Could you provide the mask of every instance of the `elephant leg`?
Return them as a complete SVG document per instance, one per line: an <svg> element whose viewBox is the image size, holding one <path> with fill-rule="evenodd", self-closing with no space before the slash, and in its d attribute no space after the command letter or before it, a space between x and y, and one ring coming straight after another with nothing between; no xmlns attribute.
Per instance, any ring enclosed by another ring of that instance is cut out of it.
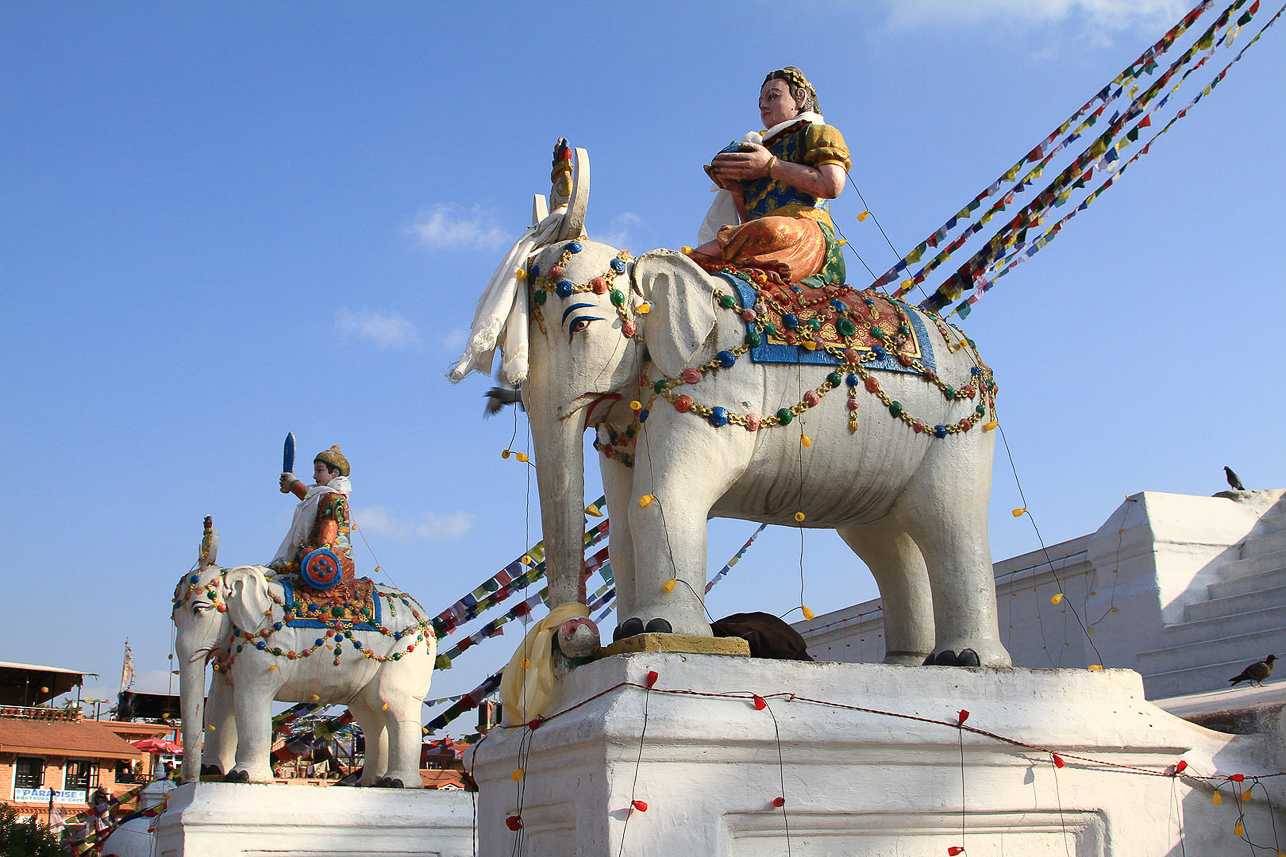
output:
<svg viewBox="0 0 1286 857"><path fill-rule="evenodd" d="M935 647L933 604L928 575L923 555L911 537L887 517L873 524L847 526L839 529L838 534L870 569L878 585L884 617L885 654L883 664L921 665Z"/></svg>
<svg viewBox="0 0 1286 857"><path fill-rule="evenodd" d="M633 471L615 460L603 458L600 463L608 508L612 515L609 536L609 551L616 594L616 605L618 620L633 614L637 601L634 562L634 547L628 512L632 503Z"/></svg>
<svg viewBox="0 0 1286 857"><path fill-rule="evenodd" d="M999 638L995 587L986 526L991 461L990 448L947 451L950 440L938 442L928 461L927 476L915 479L894 507L894 516L906 528L924 556L932 595L937 663L951 663L962 650L973 649L981 666L1008 667L1013 661ZM967 666L972 659L961 661Z"/></svg>
<svg viewBox="0 0 1286 857"><path fill-rule="evenodd" d="M280 686L267 678L268 673L267 664L261 664L246 657L246 652L236 665L238 669L234 701L237 736L235 763L231 771L226 772L233 781L272 782L273 776L270 763L271 743L271 704ZM249 671L256 671L263 674L253 674Z"/></svg>
<svg viewBox="0 0 1286 857"><path fill-rule="evenodd" d="M382 713L372 708L364 699L357 698L350 701L348 706L361 728L365 743L365 752L362 773L358 786L371 786L379 779L384 776L388 766L388 742Z"/></svg>
<svg viewBox="0 0 1286 857"><path fill-rule="evenodd" d="M234 705L234 687L222 671L214 671L205 712L205 735L201 758L201 768L203 772L212 772L216 768L220 774L228 773L234 764L237 744L237 732Z"/></svg>
<svg viewBox="0 0 1286 857"><path fill-rule="evenodd" d="M635 606L628 614L618 614L623 630L630 623L638 630L659 630L695 636L712 636L704 609L707 551L707 518L716 499L727 489L727 478L720 478L722 468L703 457L709 446L659 434L651 439L662 446L653 462L649 453L648 432L639 437L628 517L634 550ZM639 498L652 497L646 505L640 505ZM694 478L693 474L704 474L706 478Z"/></svg>
<svg viewBox="0 0 1286 857"><path fill-rule="evenodd" d="M363 694L370 703L376 717L382 720L382 749L386 761L381 779L404 788L419 788L423 785L419 773L420 758L423 735L421 720L423 701L404 691L395 670L390 670L389 674L379 676ZM370 752L369 738L366 751Z"/></svg>

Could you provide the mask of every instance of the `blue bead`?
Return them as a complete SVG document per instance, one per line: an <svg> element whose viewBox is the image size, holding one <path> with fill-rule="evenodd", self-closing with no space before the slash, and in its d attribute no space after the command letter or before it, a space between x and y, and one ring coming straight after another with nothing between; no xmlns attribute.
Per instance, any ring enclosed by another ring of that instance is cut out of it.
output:
<svg viewBox="0 0 1286 857"><path fill-rule="evenodd" d="M317 646L321 646L325 643L323 638L317 638L315 641L315 645Z"/></svg>
<svg viewBox="0 0 1286 857"><path fill-rule="evenodd" d="M782 316L782 320L785 326L792 329L797 328L799 323L798 317L794 314L787 313Z"/></svg>
<svg viewBox="0 0 1286 857"><path fill-rule="evenodd" d="M856 387L858 385L859 381L858 377L852 374L848 374L846 377L845 382L848 386L852 387Z"/></svg>
<svg viewBox="0 0 1286 857"><path fill-rule="evenodd" d="M716 356L721 366L725 368L730 368L736 363L736 357L729 351L725 350L719 352Z"/></svg>
<svg viewBox="0 0 1286 857"><path fill-rule="evenodd" d="M874 300L870 298L866 298L865 300L864 298L864 303L868 306L873 306L874 304Z"/></svg>
<svg viewBox="0 0 1286 857"><path fill-rule="evenodd" d="M565 249L573 253L578 253L582 251L583 247L579 242L573 241L568 244Z"/></svg>
<svg viewBox="0 0 1286 857"><path fill-rule="evenodd" d="M532 278L538 277L540 274L540 269L538 265L533 264L530 269L529 273Z"/></svg>
<svg viewBox="0 0 1286 857"><path fill-rule="evenodd" d="M190 582L195 583L199 581L199 575L195 574L190 577Z"/></svg>
<svg viewBox="0 0 1286 857"><path fill-rule="evenodd" d="M792 291L798 293L802 293L802 288L796 285L789 286Z"/></svg>
<svg viewBox="0 0 1286 857"><path fill-rule="evenodd" d="M717 406L713 408L709 420L711 424L717 427L721 427L727 425L729 417L728 412L726 408Z"/></svg>
<svg viewBox="0 0 1286 857"><path fill-rule="evenodd" d="M556 286L556 292L559 297L566 298L573 294L574 284L567 280L560 280Z"/></svg>
<svg viewBox="0 0 1286 857"><path fill-rule="evenodd" d="M256 643L256 647L261 650L266 649L266 643L262 640Z"/></svg>
<svg viewBox="0 0 1286 857"><path fill-rule="evenodd" d="M625 270L625 263L618 258L613 258L610 263L610 266L612 270L618 273L623 273Z"/></svg>
<svg viewBox="0 0 1286 857"><path fill-rule="evenodd" d="M884 360L888 356L888 352L884 348L880 346L873 346L873 352L879 360Z"/></svg>
<svg viewBox="0 0 1286 857"><path fill-rule="evenodd" d="M971 373L973 376L977 376L981 375L981 369L975 366L971 368Z"/></svg>
<svg viewBox="0 0 1286 857"><path fill-rule="evenodd" d="M947 434L947 426L939 424L934 427L934 435L939 438L944 438Z"/></svg>
<svg viewBox="0 0 1286 857"><path fill-rule="evenodd" d="M842 302L843 301L835 300L831 302L831 308L837 312L844 312L848 309L847 305Z"/></svg>
<svg viewBox="0 0 1286 857"><path fill-rule="evenodd" d="M639 419L640 423L646 422L650 414L650 409L642 409L639 413Z"/></svg>
<svg viewBox="0 0 1286 857"><path fill-rule="evenodd" d="M273 626L274 630L280 630L283 626L281 622L275 622Z"/></svg>
<svg viewBox="0 0 1286 857"><path fill-rule="evenodd" d="M360 640L352 640L352 643L354 647L360 649L362 646Z"/></svg>

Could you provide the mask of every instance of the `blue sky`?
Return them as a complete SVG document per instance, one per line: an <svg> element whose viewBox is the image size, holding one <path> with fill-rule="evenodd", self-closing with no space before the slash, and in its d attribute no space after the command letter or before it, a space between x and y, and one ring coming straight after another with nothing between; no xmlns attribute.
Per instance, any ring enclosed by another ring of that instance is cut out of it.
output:
<svg viewBox="0 0 1286 857"><path fill-rule="evenodd" d="M6 299L2 440L11 484L0 503L6 527L0 658L96 671L86 694L114 695L124 639L132 640L141 690L167 690L170 591L194 559L203 515L214 515L225 565L267 561L286 530L294 504L276 490L281 438L294 430L304 457L338 442L353 463L354 513L386 575L436 613L539 539L538 501L530 468L499 456L514 432L525 449L526 423L510 415L482 422L483 377L445 382L486 277L529 218L531 194L548 191L548 153L559 134L588 149L594 163L588 234L634 251L690 244L710 198L700 165L759 121L755 104L763 74L786 63L803 67L853 152L852 179L896 247L906 253L1049 133L1187 11L1185 2L819 0L793 3L422 4L9 4L0 15L0 286ZM1286 28L1274 26L1222 83L1048 248L997 285L963 325L997 374L1001 420L1029 508L1048 544L1095 529L1127 494L1144 490L1209 494L1224 488L1222 465L1232 465L1249 487L1283 487L1279 245L1286 171L1280 156ZM801 538L796 530L771 529L708 600L715 616L755 608L783 614L800 603ZM804 602L819 614L875 595L871 579L831 532L806 532L802 553ZM1022 503L1003 450L996 464L990 537L997 559L1038 547L1030 521L1008 514ZM896 261L851 186L832 207L837 223L877 274ZM518 642L514 627L436 678L433 695L463 692L506 660ZM745 522L713 522L710 563L716 570L754 529ZM1184 104L1232 54L1224 51L1174 97ZM368 574L377 562L358 538L358 568ZM849 257L850 280L861 282L862 264Z"/></svg>

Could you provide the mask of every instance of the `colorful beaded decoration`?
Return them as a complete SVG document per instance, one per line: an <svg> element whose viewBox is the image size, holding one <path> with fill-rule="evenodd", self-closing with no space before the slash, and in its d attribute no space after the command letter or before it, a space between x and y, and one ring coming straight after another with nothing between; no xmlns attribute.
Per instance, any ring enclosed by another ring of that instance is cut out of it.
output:
<svg viewBox="0 0 1286 857"><path fill-rule="evenodd" d="M996 427L995 400L998 389L991 369L983 362L973 342L948 326L936 313L923 312L935 325L950 354L966 348L973 362L968 383L959 388L946 382L914 355L907 304L871 290L862 291L845 286L824 286L798 304L807 310L828 303L841 344L821 340L822 323L817 317L801 322L793 308L778 301L765 274L726 267L722 271L740 278L755 287L755 305L741 309L737 296L715 289L717 306L738 314L748 329L742 344L721 351L704 364L684 369L676 379L648 380L649 357L645 351L638 398L630 403L636 417L622 432L606 425L607 442L597 437L593 445L606 457L633 467L633 450L638 433L659 397L670 403L677 411L705 417L716 429L732 424L753 432L786 425L819 403L829 392L843 386L846 390L849 432L857 432L860 390L875 396L891 417L904 423L917 434L938 439L967 432L990 415L983 431ZM769 308L777 312L788 329L781 333L787 344L828 352L838 363L815 388L805 391L797 403L766 416L735 413L724 407L701 404L681 388L695 386L706 376L732 368L742 356L779 331L763 319ZM891 357L939 389L946 400L978 399L973 412L953 423L931 425L906 411L902 403L889 397L867 364ZM624 292L614 288L614 279L625 271L630 254L624 250L612 261L608 273L581 285L562 278L570 256L581 251L580 242L570 242L546 277L533 267L533 317L546 332L540 311L551 291L563 298L588 290L600 295L610 291L626 337L642 340ZM880 327L877 298L887 299L897 316L898 326L892 333ZM878 343L863 351L855 337L862 328ZM855 296L861 299L852 306L842 298Z"/></svg>
<svg viewBox="0 0 1286 857"><path fill-rule="evenodd" d="M227 647L214 653L215 671L229 669L239 654L249 645L278 657L285 657L290 660L308 657L323 647L332 653L334 667L339 665L343 642L349 641L353 650L364 658L379 662L396 661L411 653L434 632L430 621L423 617L417 605L413 606L408 595L395 590L375 591L375 597L386 598L390 617L396 617L395 599L408 608L417 625L400 631L391 630L381 624L366 632L379 634L399 641L414 634L406 650L388 655L378 655L365 648L360 640L352 636L357 625L371 625L370 609L350 602L332 609L340 617L355 612L365 617L364 622L330 616L318 611L299 616L288 608L285 601L270 586L268 593L271 600L283 610L282 615L269 626L257 632L243 631L233 626L232 641ZM271 645L272 636L296 619L306 619L321 623L314 645L300 651L290 650ZM209 579L203 586L207 599L221 612L227 612L227 605L218 598L219 583L226 573L225 569ZM176 607L187 605L200 581L200 575L194 574L188 578L188 585L183 595L172 599Z"/></svg>

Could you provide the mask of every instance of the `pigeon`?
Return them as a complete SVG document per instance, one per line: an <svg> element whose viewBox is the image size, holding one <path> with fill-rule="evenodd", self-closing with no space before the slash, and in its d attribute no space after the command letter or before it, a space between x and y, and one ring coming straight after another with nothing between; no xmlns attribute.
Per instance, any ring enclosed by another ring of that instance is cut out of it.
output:
<svg viewBox="0 0 1286 857"><path fill-rule="evenodd" d="M1224 469L1227 481L1230 487L1234 490L1241 491L1246 490L1240 480L1236 473L1227 466L1225 466Z"/></svg>
<svg viewBox="0 0 1286 857"><path fill-rule="evenodd" d="M521 393L517 388L502 386L497 386L491 388L484 396L488 401L484 414L484 419L489 417L501 411L504 407L516 403L522 408Z"/></svg>
<svg viewBox="0 0 1286 857"><path fill-rule="evenodd" d="M1250 664L1238 676L1228 679L1233 686L1244 680L1252 685L1262 687L1262 683L1265 679L1269 678L1273 671L1273 663L1276 658L1275 654L1270 654L1264 660Z"/></svg>

